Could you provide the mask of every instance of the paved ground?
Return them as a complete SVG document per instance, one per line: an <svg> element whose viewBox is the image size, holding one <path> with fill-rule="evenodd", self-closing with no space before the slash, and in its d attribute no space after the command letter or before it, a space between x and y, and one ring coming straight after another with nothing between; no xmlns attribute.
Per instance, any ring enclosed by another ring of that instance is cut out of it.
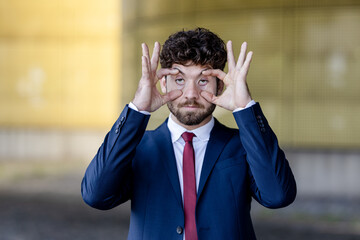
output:
<svg viewBox="0 0 360 240"><path fill-rule="evenodd" d="M50 169L38 171L24 174L21 170L15 177L0 178L0 240L83 240L126 239L129 219L129 203L109 211L101 211L92 209L84 204L80 196L81 171L54 171ZM253 206L253 218L258 239L263 240L287 239L296 240L317 240L321 239L332 240L341 240L360 239L360 201L349 200L345 202L326 199L303 199L299 198L290 208L275 211L266 209L255 204Z"/></svg>

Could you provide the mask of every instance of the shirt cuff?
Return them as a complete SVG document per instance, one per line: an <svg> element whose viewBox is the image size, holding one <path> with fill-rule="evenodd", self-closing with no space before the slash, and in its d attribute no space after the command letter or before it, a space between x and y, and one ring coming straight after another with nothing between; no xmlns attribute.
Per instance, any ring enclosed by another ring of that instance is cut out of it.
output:
<svg viewBox="0 0 360 240"><path fill-rule="evenodd" d="M128 104L129 108L130 108L136 111L146 115L152 115L147 111L139 111L137 107L131 102Z"/></svg>
<svg viewBox="0 0 360 240"><path fill-rule="evenodd" d="M233 113L237 112L250 107L256 104L257 103L253 100L252 100L244 107L246 108L240 108L242 107L239 108L235 108L237 109L233 110Z"/></svg>

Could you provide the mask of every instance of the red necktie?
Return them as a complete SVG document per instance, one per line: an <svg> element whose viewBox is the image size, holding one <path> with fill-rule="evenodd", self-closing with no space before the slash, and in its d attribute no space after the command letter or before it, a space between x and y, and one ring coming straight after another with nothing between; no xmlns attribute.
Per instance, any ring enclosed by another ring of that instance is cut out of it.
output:
<svg viewBox="0 0 360 240"><path fill-rule="evenodd" d="M185 132L181 135L185 142L185 145L183 155L183 194L184 202L185 224L185 240L197 240L197 232L195 218L196 194L195 166L195 159L193 146L192 141L194 134L189 132Z"/></svg>

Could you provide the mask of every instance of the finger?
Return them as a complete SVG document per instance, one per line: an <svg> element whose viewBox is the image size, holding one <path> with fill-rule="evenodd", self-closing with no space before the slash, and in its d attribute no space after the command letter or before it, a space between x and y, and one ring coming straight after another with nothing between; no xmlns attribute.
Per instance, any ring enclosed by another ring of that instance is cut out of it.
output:
<svg viewBox="0 0 360 240"><path fill-rule="evenodd" d="M149 69L148 60L146 56L142 56L142 75L144 79L149 79Z"/></svg>
<svg viewBox="0 0 360 240"><path fill-rule="evenodd" d="M150 59L149 54L149 50L147 44L143 43L142 44L142 52L143 56L144 56L149 60Z"/></svg>
<svg viewBox="0 0 360 240"><path fill-rule="evenodd" d="M205 100L211 103L217 104L216 103L217 97L213 94L209 92L205 91L201 91L200 94Z"/></svg>
<svg viewBox="0 0 360 240"><path fill-rule="evenodd" d="M244 42L241 47L241 49L238 60L236 65L236 69L240 70L244 63L246 54L247 44L248 43Z"/></svg>
<svg viewBox="0 0 360 240"><path fill-rule="evenodd" d="M232 41L228 41L227 44L227 58L228 66L228 70L231 71L235 68L235 60L233 52L232 43Z"/></svg>
<svg viewBox="0 0 360 240"><path fill-rule="evenodd" d="M251 51L247 54L246 59L241 70L242 73L241 74L245 76L247 75L250 67L250 64L252 60L253 52Z"/></svg>
<svg viewBox="0 0 360 240"><path fill-rule="evenodd" d="M180 90L173 90L169 92L164 95L162 95L162 100L164 105L165 104L170 101L172 101L181 96L182 95L182 91Z"/></svg>
<svg viewBox="0 0 360 240"><path fill-rule="evenodd" d="M202 74L206 76L213 76L218 78L223 81L226 75L226 73L219 69L208 69L202 72Z"/></svg>
<svg viewBox="0 0 360 240"><path fill-rule="evenodd" d="M151 61L151 67L152 71L156 71L157 67L158 67L160 51L160 44L157 42L155 42L153 51Z"/></svg>
<svg viewBox="0 0 360 240"><path fill-rule="evenodd" d="M246 64L250 64L250 63L252 60L253 52L252 51L248 51L250 52L248 53L246 59L245 64L248 63Z"/></svg>
<svg viewBox="0 0 360 240"><path fill-rule="evenodd" d="M168 75L175 75L179 73L179 70L178 69L162 68L158 70L156 76L157 74L157 78L160 79L165 76Z"/></svg>

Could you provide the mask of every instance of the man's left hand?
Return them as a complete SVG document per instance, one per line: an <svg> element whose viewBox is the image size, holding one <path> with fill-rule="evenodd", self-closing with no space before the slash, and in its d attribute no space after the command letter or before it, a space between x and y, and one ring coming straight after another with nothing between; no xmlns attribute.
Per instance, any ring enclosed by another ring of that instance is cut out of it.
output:
<svg viewBox="0 0 360 240"><path fill-rule="evenodd" d="M247 43L245 42L242 44L240 54L237 62L235 62L232 46L232 42L228 40L227 47L227 51L228 73L226 73L221 70L217 69L210 69L203 71L203 75L214 76L224 82L226 89L221 95L217 96L209 92L205 91L201 91L201 96L205 98L207 101L229 110L232 111L238 108L244 108L252 100L250 92L248 88L246 80L252 58L253 52L251 51L246 54L247 48Z"/></svg>

